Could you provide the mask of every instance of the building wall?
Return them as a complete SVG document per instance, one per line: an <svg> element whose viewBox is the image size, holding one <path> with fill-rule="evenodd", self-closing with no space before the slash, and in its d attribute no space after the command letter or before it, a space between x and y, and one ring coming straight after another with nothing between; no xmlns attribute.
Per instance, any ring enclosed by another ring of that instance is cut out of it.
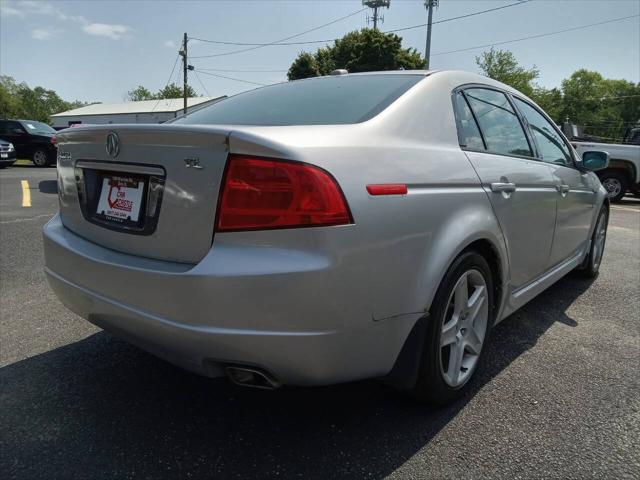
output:
<svg viewBox="0 0 640 480"><path fill-rule="evenodd" d="M175 112L154 112L152 113L138 113L120 114L98 115L90 115L62 116L52 117L54 128L68 128L72 123L91 124L111 124L150 123L160 123L176 117Z"/></svg>

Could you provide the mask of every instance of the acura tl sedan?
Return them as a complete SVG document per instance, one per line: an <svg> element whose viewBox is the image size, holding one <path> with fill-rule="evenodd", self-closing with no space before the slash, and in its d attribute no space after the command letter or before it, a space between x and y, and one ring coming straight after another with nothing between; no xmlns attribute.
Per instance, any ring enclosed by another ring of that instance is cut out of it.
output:
<svg viewBox="0 0 640 480"><path fill-rule="evenodd" d="M45 270L51 286L65 306L94 324L184 368L212 377L227 375L236 384L265 388L283 385L323 385L375 377L436 405L451 401L464 392L479 367L492 327L572 270L579 269L587 276L597 276L605 244L609 207L607 193L593 172L608 166L607 152L585 152L581 159L547 115L527 97L508 86L475 74L451 71L406 71L336 75L272 85L234 96L163 125L111 125L69 129L58 133L58 171L60 212L44 228Z"/></svg>

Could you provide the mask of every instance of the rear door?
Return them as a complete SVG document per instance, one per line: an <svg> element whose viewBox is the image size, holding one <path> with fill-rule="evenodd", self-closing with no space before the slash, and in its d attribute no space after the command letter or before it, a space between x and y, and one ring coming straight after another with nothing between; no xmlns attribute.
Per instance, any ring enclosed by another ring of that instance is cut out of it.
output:
<svg viewBox="0 0 640 480"><path fill-rule="evenodd" d="M527 284L546 270L551 252L556 213L556 190L550 170L546 164L535 159L533 148L509 99L503 92L482 86L474 86L455 93L455 100L459 132L463 132L460 143L476 171L489 198L502 229L507 245L512 286L517 288Z"/></svg>
<svg viewBox="0 0 640 480"><path fill-rule="evenodd" d="M560 132L558 128L535 107L523 99L515 98L514 103L523 116L527 124L537 148L538 156L541 160L549 165L557 191L557 216L554 241L549 264L554 265L570 257L586 245L589 238L591 223L594 218L594 209L597 196L597 184L593 175L588 172L581 172L575 166L571 150L566 140Z"/></svg>

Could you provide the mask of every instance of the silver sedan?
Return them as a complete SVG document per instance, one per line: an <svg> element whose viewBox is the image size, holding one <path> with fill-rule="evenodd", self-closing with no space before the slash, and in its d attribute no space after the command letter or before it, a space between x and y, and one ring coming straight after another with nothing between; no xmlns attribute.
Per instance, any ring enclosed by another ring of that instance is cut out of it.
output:
<svg viewBox="0 0 640 480"><path fill-rule="evenodd" d="M491 328L575 268L590 276L597 275L605 243L609 207L606 192L593 172L608 165L606 152L576 153L549 117L528 98L504 84L471 73L448 71L409 71L336 75L268 86L228 98L164 125L107 125L64 130L57 135L60 212L44 227L45 269L51 286L65 305L85 319L167 360L204 375L224 376L244 386L321 385L377 377L430 402L445 403L462 394L480 365Z"/></svg>

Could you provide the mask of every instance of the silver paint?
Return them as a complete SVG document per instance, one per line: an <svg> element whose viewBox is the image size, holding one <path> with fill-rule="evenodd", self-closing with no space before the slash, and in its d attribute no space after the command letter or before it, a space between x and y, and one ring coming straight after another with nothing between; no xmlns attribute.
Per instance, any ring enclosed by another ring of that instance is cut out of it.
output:
<svg viewBox="0 0 640 480"><path fill-rule="evenodd" d="M457 255L474 242L483 242L499 256L499 278L494 279L500 292L495 321L503 319L583 261L606 192L594 174L529 160L462 151L458 145L451 92L466 83L482 83L511 91L509 87L478 75L462 72L418 72L426 77L381 113L367 122L352 125L268 127L184 125L109 125L122 141L118 163L111 162L104 149L105 129L96 125L59 132L57 144L74 158L59 160L60 213L44 227L44 241L47 278L64 304L83 317L164 358L204 375L221 375L223 362L263 367L284 383L301 385L328 384L388 374L415 322L428 311L441 279ZM214 233L216 207L227 154L232 153L297 160L321 166L336 178L348 201L355 223L345 226L224 233ZM87 222L81 214L73 171L78 161L97 163L107 169L131 164L165 170L165 187L157 229L151 236L124 234ZM366 184L407 183L408 195L372 197L366 192ZM197 158L204 169L185 168L184 158ZM515 183L516 191L505 191L499 184ZM570 186L564 197L558 186L565 184Z"/></svg>

